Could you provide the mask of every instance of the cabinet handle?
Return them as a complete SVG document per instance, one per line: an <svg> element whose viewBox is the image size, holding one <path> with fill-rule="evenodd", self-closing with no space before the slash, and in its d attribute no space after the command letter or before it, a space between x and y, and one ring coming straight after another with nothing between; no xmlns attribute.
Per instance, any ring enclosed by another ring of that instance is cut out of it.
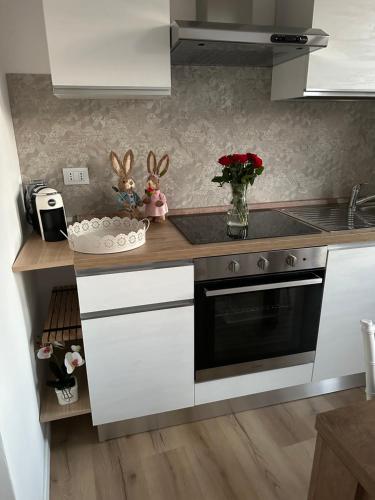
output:
<svg viewBox="0 0 375 500"><path fill-rule="evenodd" d="M135 306L127 307L116 309L112 309L97 311L86 313L80 313L81 320L86 320L103 318L113 316L117 316L121 315L132 314L169 309L191 306L195 304L193 299L186 299L177 301L160 303L150 304Z"/></svg>
<svg viewBox="0 0 375 500"><path fill-rule="evenodd" d="M302 286L315 285L323 283L323 278L315 278L285 282L276 283L260 285L249 286L229 288L225 289L213 290L209 290L205 289L205 296L208 297L229 295L259 291L270 290L295 287Z"/></svg>

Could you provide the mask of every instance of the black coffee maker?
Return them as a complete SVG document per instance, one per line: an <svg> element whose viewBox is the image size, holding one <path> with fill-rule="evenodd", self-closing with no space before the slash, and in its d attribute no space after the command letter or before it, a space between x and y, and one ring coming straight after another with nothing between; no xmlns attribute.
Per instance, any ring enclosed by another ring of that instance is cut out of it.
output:
<svg viewBox="0 0 375 500"><path fill-rule="evenodd" d="M67 233L65 214L63 202L61 195L55 189L48 187L44 181L34 181L27 185L24 192L26 213L27 219L37 233L41 235L42 239L50 242L66 239L63 233Z"/></svg>

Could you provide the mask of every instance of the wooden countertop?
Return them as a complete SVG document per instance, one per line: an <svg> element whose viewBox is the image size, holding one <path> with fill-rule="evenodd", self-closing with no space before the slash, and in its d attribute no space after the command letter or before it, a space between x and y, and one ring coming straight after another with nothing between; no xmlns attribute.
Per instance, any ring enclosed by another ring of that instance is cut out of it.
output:
<svg viewBox="0 0 375 500"><path fill-rule="evenodd" d="M375 400L371 400L339 409L319 414L316 421L316 428L319 434L336 455L364 488L371 497L374 498L375 492Z"/></svg>
<svg viewBox="0 0 375 500"><path fill-rule="evenodd" d="M98 268L105 268L127 266L134 266L148 264L155 262L162 262L194 259L194 258L271 250L306 247L340 243L346 243L366 241L375 241L375 231L345 231L333 233L322 232L317 234L287 237L268 238L253 240L246 240L198 245L193 245L186 240L170 221L160 224L152 224L147 236L147 240L145 245L133 251L108 255L74 254L74 265L77 270L88 270Z"/></svg>
<svg viewBox="0 0 375 500"><path fill-rule="evenodd" d="M19 272L52 268L67 266L73 266L74 252L70 250L67 240L56 242L44 242L39 235L35 233L31 233L21 249L12 267L13 272Z"/></svg>
<svg viewBox="0 0 375 500"><path fill-rule="evenodd" d="M42 241L38 235L32 234L26 242L14 263L13 270L15 272L74 265L76 271L85 270L145 265L157 262L163 262L183 260L191 260L195 258L203 257L273 250L337 244L344 243L375 242L375 230L359 230L332 232L323 232L316 234L300 236L269 238L198 245L191 245L168 220L164 223L160 224L153 223L148 231L146 244L140 248L127 252L102 255L76 253L71 251L66 241L50 243Z"/></svg>

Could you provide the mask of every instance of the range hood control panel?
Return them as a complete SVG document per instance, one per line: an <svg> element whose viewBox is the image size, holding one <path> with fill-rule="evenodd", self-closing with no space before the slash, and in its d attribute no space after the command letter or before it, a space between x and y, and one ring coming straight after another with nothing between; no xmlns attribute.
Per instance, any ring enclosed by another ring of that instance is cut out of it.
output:
<svg viewBox="0 0 375 500"><path fill-rule="evenodd" d="M279 34L273 34L270 39L272 43L287 43L306 44L308 41L308 37L305 35L280 34Z"/></svg>

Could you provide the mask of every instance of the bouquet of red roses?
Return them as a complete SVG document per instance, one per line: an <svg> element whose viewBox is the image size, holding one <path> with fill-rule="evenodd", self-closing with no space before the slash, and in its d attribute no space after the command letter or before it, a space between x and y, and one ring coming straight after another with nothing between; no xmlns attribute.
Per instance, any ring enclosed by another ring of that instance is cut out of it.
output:
<svg viewBox="0 0 375 500"><path fill-rule="evenodd" d="M218 162L222 167L222 175L213 177L212 182L217 182L221 186L225 183L236 184L253 185L254 182L257 176L261 175L264 169L263 162L261 158L257 155L252 153L246 153L244 154L234 154L220 157Z"/></svg>

